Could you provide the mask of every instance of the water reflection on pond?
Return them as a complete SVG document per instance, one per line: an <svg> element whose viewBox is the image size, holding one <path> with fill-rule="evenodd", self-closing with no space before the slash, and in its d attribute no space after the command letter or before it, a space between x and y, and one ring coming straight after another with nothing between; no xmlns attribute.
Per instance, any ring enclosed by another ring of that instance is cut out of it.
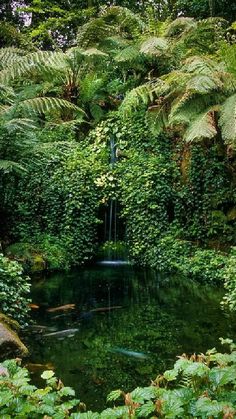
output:
<svg viewBox="0 0 236 419"><path fill-rule="evenodd" d="M41 332L34 332L27 337L31 352L30 363L53 364L57 376L61 378L65 385L71 385L76 391L78 397L92 409L100 409L105 407L105 399L110 390L120 388L128 391L139 385L148 385L157 374L172 366L178 354L184 353L201 352L218 345L219 336L236 338L236 321L221 310L219 303L223 295L221 290L211 287L201 286L190 281L173 277L161 277L156 273L122 265L116 266L97 266L66 273L54 274L46 278L38 278L34 283L32 290L33 303L38 304L41 308L33 313L37 323L48 328ZM48 312L47 308L75 303L75 308L67 311ZM62 331L72 329L74 330L57 335L55 331ZM42 336L47 334L52 336Z"/></svg>

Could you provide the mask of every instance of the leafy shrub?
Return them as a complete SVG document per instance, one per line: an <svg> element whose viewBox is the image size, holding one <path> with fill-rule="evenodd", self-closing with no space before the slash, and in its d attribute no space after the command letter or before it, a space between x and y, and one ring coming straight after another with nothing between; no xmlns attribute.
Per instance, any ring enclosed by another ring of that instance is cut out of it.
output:
<svg viewBox="0 0 236 419"><path fill-rule="evenodd" d="M227 292L224 298L223 303L227 305L228 305L231 310L236 310L236 247L233 247L224 270L225 287Z"/></svg>
<svg viewBox="0 0 236 419"><path fill-rule="evenodd" d="M125 405L115 408L106 410L101 414L101 418L146 418L152 417L175 418L194 418L198 417L205 418L209 417L216 418L234 418L236 413L235 407L236 399L236 345L230 340L222 340L222 343L229 345L230 349L229 353L219 353L214 349L210 350L204 355L193 355L189 357L185 354L181 356L175 364L173 370L168 370L162 375L158 376L151 386L143 388L138 387L129 394L124 394L121 390L113 391L108 397L108 401L113 401L123 396L125 400Z"/></svg>
<svg viewBox="0 0 236 419"><path fill-rule="evenodd" d="M29 306L28 305L30 301L29 297L30 287L29 282L29 278L23 274L23 270L20 264L16 261L12 261L0 254L0 309L3 313L12 317L20 323L24 323L27 314L29 310Z"/></svg>
<svg viewBox="0 0 236 419"><path fill-rule="evenodd" d="M61 419L70 417L74 419L129 419L157 417L169 418L223 418L234 419L236 412L235 408L236 402L236 345L229 339L221 340L222 344L226 344L229 348L228 353L218 353L215 348L210 350L205 354L188 356L184 353L176 362L173 369L165 371L163 375L159 375L151 385L143 388L139 387L127 394L120 390L112 391L107 398L108 402L119 400L117 407L109 408L100 413L90 412L79 413L85 406L76 399L74 391L69 387L64 387L62 383L55 378L53 371L45 371L41 376L46 382L46 387L39 389L30 383L29 373L25 368L21 368L15 361L6 361L0 365L0 408L1 416L7 419L21 417L33 419L52 417ZM123 406L121 399L125 401Z"/></svg>
<svg viewBox="0 0 236 419"><path fill-rule="evenodd" d="M75 407L79 405L79 401L73 398L75 394L73 390L69 387L64 387L62 383L55 378L53 371L46 371L41 375L42 379L46 381L46 385L42 390L29 383L30 379L29 374L26 368L21 368L16 361L12 360L10 361L5 361L0 368L0 407L1 417L7 418L25 418L34 419L54 417L55 418L61 419L69 417L69 412Z"/></svg>
<svg viewBox="0 0 236 419"><path fill-rule="evenodd" d="M224 255L219 252L212 250L200 249L196 249L192 256L186 260L184 265L182 268L184 274L189 276L194 279L199 280L199 279L204 282L222 282L223 278L223 269L226 263L227 263L228 257Z"/></svg>
<svg viewBox="0 0 236 419"><path fill-rule="evenodd" d="M69 258L66 251L66 245L63 240L57 237L53 236L49 234L39 234L32 238L31 239L31 243L22 243L24 242L15 243L7 247L6 254L18 261L23 265L25 269L31 272L41 271L45 269L51 270L55 270L66 269L68 266L68 260Z"/></svg>
<svg viewBox="0 0 236 419"><path fill-rule="evenodd" d="M10 197L8 204L10 214L9 219L12 241L28 243L44 256L48 267L53 269L64 268L73 265L82 264L90 259L93 254L96 244L96 234L98 221L98 213L101 197L101 190L96 184L96 180L103 170L103 159L101 155L93 153L92 148L83 146L78 147L74 142L59 144L48 144L35 154L30 157L28 173L19 180L18 188ZM31 165L30 159L33 159L35 164Z"/></svg>
<svg viewBox="0 0 236 419"><path fill-rule="evenodd" d="M215 250L201 249L192 243L185 240L181 240L172 235L167 235L158 240L156 245L147 251L147 264L160 271L163 272L177 273L196 280L206 282L223 282L223 269L228 260L227 256Z"/></svg>

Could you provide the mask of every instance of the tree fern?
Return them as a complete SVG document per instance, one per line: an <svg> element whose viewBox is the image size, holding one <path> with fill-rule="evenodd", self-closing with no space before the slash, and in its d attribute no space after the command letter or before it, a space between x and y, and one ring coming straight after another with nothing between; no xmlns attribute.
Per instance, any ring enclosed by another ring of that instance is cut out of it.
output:
<svg viewBox="0 0 236 419"><path fill-rule="evenodd" d="M226 143L230 144L234 144L236 147L236 94L234 94L234 95L228 98L224 103L221 108L220 118L219 120L219 124L221 127L222 132L222 136Z"/></svg>
<svg viewBox="0 0 236 419"><path fill-rule="evenodd" d="M97 45L103 40L108 37L114 35L114 33L117 33L117 28L114 26L109 25L105 23L104 19L101 16L100 18L96 18L91 20L82 26L78 28L77 41L78 46L85 48L93 47Z"/></svg>
<svg viewBox="0 0 236 419"><path fill-rule="evenodd" d="M72 103L62 99L51 97L39 97L20 102L20 107L23 111L25 110L32 111L39 114L44 114L49 112L58 111L68 110L73 111L77 113L83 113L84 115L84 111L80 108Z"/></svg>
<svg viewBox="0 0 236 419"><path fill-rule="evenodd" d="M129 115L142 104L148 105L147 104L154 101L155 97L162 94L166 93L169 89L169 85L160 79L144 84L130 91L126 96L120 108L121 113L125 116Z"/></svg>
<svg viewBox="0 0 236 419"><path fill-rule="evenodd" d="M116 62L130 62L135 61L139 59L141 55L139 50L135 45L131 45L122 50L117 54L116 54L114 58Z"/></svg>
<svg viewBox="0 0 236 419"><path fill-rule="evenodd" d="M197 23L193 18L183 17L179 17L169 24L169 26L167 27L165 35L168 37L175 37L183 34L183 32L189 31L189 30L197 25Z"/></svg>
<svg viewBox="0 0 236 419"><path fill-rule="evenodd" d="M141 52L144 54L148 55L152 55L157 56L168 50L168 46L169 46L168 40L164 38L153 37L148 39L141 44L140 51Z"/></svg>
<svg viewBox="0 0 236 419"><path fill-rule="evenodd" d="M206 94L212 91L222 89L223 85L223 81L219 78L217 74L211 76L203 74L199 74L201 75L195 75L191 78L187 84L186 89L188 91L201 94Z"/></svg>
<svg viewBox="0 0 236 419"><path fill-rule="evenodd" d="M112 7L107 7L102 13L103 18L107 22L114 22L119 24L121 30L126 31L127 31L132 35L136 36L138 33L142 33L146 28L146 25L139 15L134 13L130 10L124 7L116 6L110 6Z"/></svg>
<svg viewBox="0 0 236 419"><path fill-rule="evenodd" d="M156 105L149 107L148 111L146 114L146 121L148 125L151 129L151 131L157 135L163 131L168 125L168 112L167 105L168 104L164 103L161 105Z"/></svg>
<svg viewBox="0 0 236 419"><path fill-rule="evenodd" d="M26 118L13 118L9 120L2 121L2 126L9 132L17 131L21 131L26 132L24 131L29 130L36 129L36 125L33 120Z"/></svg>
<svg viewBox="0 0 236 419"><path fill-rule="evenodd" d="M8 160L0 160L0 171L4 171L2 172L7 173L14 171L19 173L26 172L26 168L23 167L23 166L16 162Z"/></svg>
<svg viewBox="0 0 236 419"><path fill-rule="evenodd" d="M217 62L213 60L209 57L194 56L189 58L185 61L183 68L182 66L182 71L184 71L188 73L195 73L198 75L202 74L211 76L215 74L219 70L219 66Z"/></svg>
<svg viewBox="0 0 236 419"><path fill-rule="evenodd" d="M25 51L17 48L11 47L7 47L9 48L1 48L0 51L0 69L4 69L6 66L10 66L16 59L19 59L19 57L23 56L26 54Z"/></svg>
<svg viewBox="0 0 236 419"><path fill-rule="evenodd" d="M39 51L34 53L28 54L26 56L17 58L8 66L4 70L0 71L0 83L6 84L15 79L20 78L26 75L31 73L33 69L38 68L43 68L47 65L48 66L60 66L61 62L63 59L63 53L57 52L43 51Z"/></svg>
<svg viewBox="0 0 236 419"><path fill-rule="evenodd" d="M214 110L208 110L208 112L201 114L196 118L194 120L190 125L186 131L184 135L184 140L187 142L193 142L197 140L201 140L207 138L207 139L211 139L215 137L217 133L216 125L214 115Z"/></svg>

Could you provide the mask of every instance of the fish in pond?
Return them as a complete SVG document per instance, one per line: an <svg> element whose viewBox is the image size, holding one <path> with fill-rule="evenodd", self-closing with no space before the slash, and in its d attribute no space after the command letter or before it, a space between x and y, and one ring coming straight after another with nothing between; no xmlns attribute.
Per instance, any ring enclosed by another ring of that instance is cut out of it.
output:
<svg viewBox="0 0 236 419"><path fill-rule="evenodd" d="M109 307L103 307L95 308L89 311L92 312L104 312L113 310L118 309L124 308L121 306L113 306Z"/></svg>
<svg viewBox="0 0 236 419"><path fill-rule="evenodd" d="M65 305L52 308L49 308L45 311L49 312L53 312L52 313L59 311L61 311L74 310L75 308L75 304L67 304Z"/></svg>
<svg viewBox="0 0 236 419"><path fill-rule="evenodd" d="M55 337L61 339L59 338L69 337L73 337L75 333L80 329L77 328L73 328L75 329L68 329L54 332L45 334L42 336L47 337Z"/></svg>
<svg viewBox="0 0 236 419"><path fill-rule="evenodd" d="M139 352L128 350L121 348L113 348L111 351L115 353L121 354L126 356L135 358L140 359L146 359L149 357L145 353Z"/></svg>
<svg viewBox="0 0 236 419"><path fill-rule="evenodd" d="M30 305L29 303L29 307L32 309L39 309L39 305L31 303Z"/></svg>
<svg viewBox="0 0 236 419"><path fill-rule="evenodd" d="M44 364L40 364L28 363L24 366L32 373L40 372L46 370L54 370L54 366L50 363Z"/></svg>
<svg viewBox="0 0 236 419"><path fill-rule="evenodd" d="M32 333L38 333L49 332L53 332L57 330L55 327L51 326L49 328L49 326L34 324L30 325L24 330L24 331Z"/></svg>

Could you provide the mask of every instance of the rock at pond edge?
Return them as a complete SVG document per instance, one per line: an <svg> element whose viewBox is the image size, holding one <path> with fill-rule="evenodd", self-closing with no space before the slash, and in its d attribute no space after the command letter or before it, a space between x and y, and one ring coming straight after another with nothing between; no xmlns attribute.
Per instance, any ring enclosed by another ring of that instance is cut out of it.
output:
<svg viewBox="0 0 236 419"><path fill-rule="evenodd" d="M20 339L15 330L19 329L18 323L12 319L0 313L0 362L8 358L17 357L24 357L28 354L28 350Z"/></svg>

